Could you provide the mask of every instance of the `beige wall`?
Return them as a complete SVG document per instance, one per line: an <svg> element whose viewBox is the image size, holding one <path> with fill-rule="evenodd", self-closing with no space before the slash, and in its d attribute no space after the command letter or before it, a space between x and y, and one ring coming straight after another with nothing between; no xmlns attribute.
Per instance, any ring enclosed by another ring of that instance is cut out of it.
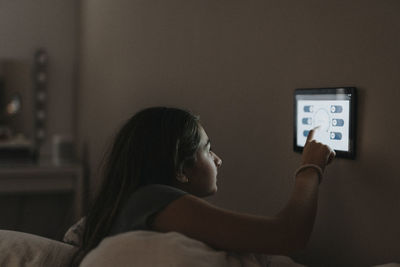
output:
<svg viewBox="0 0 400 267"><path fill-rule="evenodd" d="M268 215L277 212L288 198L293 182L292 174L299 164L300 156L292 151L292 91L298 87L355 86L359 88L358 143L356 160L337 159L328 170L321 188L319 211L311 241L307 250L297 256L298 260L316 266L365 266L393 261L400 262L400 198L399 141L400 121L397 110L400 93L400 2L395 0L373 1L310 1L267 1L263 0L237 1L152 0L140 1L117 0L111 1L87 0L82 2L81 63L79 99L79 136L81 143L88 141L92 168L97 165L106 144L119 125L137 110L152 105L170 105L188 108L201 115L204 124L213 142L214 150L225 160L219 178L219 193L209 200L221 206L237 210ZM95 186L98 181L95 174L92 181Z"/></svg>

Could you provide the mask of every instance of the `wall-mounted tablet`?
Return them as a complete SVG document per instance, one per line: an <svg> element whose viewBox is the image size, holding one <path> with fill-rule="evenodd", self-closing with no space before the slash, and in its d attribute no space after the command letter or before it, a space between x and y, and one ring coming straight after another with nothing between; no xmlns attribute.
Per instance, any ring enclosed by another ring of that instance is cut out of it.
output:
<svg viewBox="0 0 400 267"><path fill-rule="evenodd" d="M294 92L294 151L302 151L307 137L310 130L319 126L314 135L315 140L328 145L335 150L337 157L355 158L356 102L356 88L352 87L340 87L336 88L319 88L297 89Z"/></svg>

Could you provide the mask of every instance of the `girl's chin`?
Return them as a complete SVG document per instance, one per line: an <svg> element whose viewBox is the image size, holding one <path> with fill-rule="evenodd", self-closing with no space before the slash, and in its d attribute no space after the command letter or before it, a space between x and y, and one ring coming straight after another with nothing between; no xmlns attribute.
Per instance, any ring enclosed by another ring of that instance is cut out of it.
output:
<svg viewBox="0 0 400 267"><path fill-rule="evenodd" d="M216 184L212 190L211 189L210 195L212 195L216 193L217 193L218 189L218 188Z"/></svg>
<svg viewBox="0 0 400 267"><path fill-rule="evenodd" d="M202 196L205 197L206 197L214 195L218 190L217 186L214 186L214 187L210 189L207 193Z"/></svg>

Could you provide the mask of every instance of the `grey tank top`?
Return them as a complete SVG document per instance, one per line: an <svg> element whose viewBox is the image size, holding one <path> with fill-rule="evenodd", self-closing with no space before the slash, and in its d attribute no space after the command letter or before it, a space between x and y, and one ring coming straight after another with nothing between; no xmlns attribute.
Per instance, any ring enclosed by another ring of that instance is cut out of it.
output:
<svg viewBox="0 0 400 267"><path fill-rule="evenodd" d="M188 193L186 192L171 186L156 184L141 187L134 192L120 211L112 227L109 235L114 235L130 231L139 230L152 230L151 226L154 215L163 210L168 204L186 194Z"/></svg>

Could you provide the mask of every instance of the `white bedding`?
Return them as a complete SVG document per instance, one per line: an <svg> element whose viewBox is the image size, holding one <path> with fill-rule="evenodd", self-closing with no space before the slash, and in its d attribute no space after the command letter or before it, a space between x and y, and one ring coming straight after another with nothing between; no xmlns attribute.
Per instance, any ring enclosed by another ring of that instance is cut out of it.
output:
<svg viewBox="0 0 400 267"><path fill-rule="evenodd" d="M303 265L297 264L287 257L246 254L237 254L214 250L203 243L189 238L181 234L175 233L162 233L139 231L123 234L105 239L97 248L87 255L81 265L83 267L93 266L100 267L106 266L117 267L131 266L136 267L158 266L191 267L222 267L226 266L235 267L259 267L263 266L278 267L298 267ZM71 257L76 250L74 246L35 235L14 231L0 230L0 266L15 267L27 266L31 267L54 266L70 266ZM373 267L400 267L399 263L389 263L382 265L376 265Z"/></svg>
<svg viewBox="0 0 400 267"><path fill-rule="evenodd" d="M86 256L79 267L128 266L153 267L164 266L185 267L189 266L198 267L267 267L298 267L303 266L292 261L290 258L282 256L271 256L248 254L238 254L215 250L201 242L187 237L181 234L175 232L163 233L144 231L134 231L107 238L100 243L100 245Z"/></svg>

